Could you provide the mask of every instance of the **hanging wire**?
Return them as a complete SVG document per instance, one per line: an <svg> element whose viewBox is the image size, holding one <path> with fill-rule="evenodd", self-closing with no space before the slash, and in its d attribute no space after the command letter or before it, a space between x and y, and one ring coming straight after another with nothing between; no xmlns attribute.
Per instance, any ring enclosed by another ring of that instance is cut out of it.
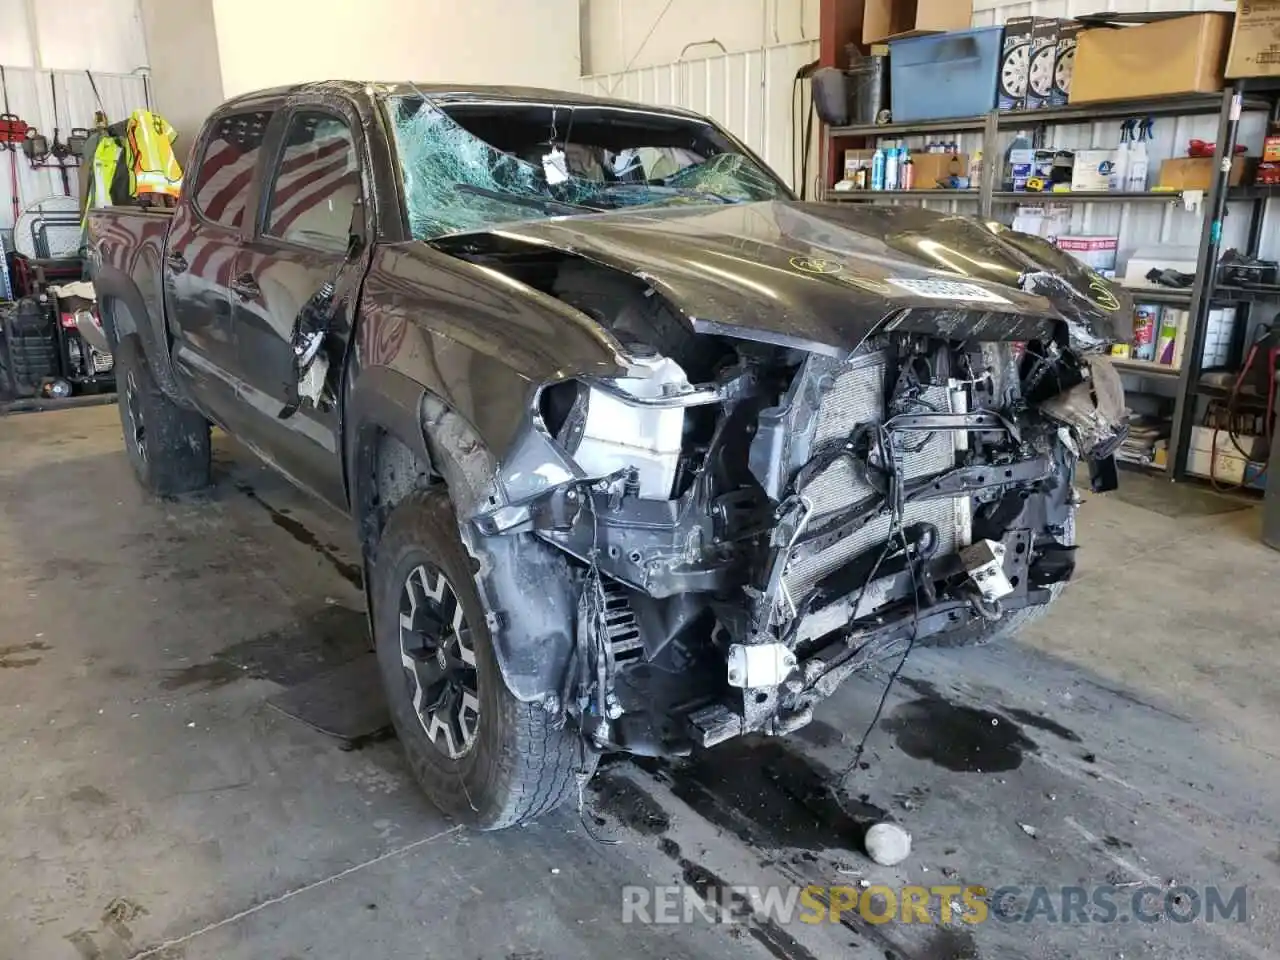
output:
<svg viewBox="0 0 1280 960"><path fill-rule="evenodd" d="M889 677L872 718L861 737L852 759L841 774L839 781L842 782L860 763L870 737L880 720L889 695L914 648L918 637L921 610L916 565L910 557L910 549L903 530L899 524L898 535L903 548L907 555L907 564L911 574L913 591L914 613L911 637L901 657ZM888 553L888 545L893 542L891 537L884 552Z"/></svg>
<svg viewBox="0 0 1280 960"><path fill-rule="evenodd" d="M669 0L658 15L633 55L627 62L608 92L611 97L625 77L626 73L630 70L645 48L650 39L673 5L674 0Z"/></svg>
<svg viewBox="0 0 1280 960"><path fill-rule="evenodd" d="M591 487L595 484L583 484L581 494L592 517L592 544L588 559L589 563L582 604L590 613L592 627L589 632L597 667L599 709L606 715L606 675L613 672L612 648L601 640L605 626L604 616L606 599L598 565L599 545L599 521ZM622 841L598 836L588 822L585 805L585 788L591 775L587 768L585 739L580 731L580 764L575 776L577 787L577 811L584 830L591 839L604 845L617 845Z"/></svg>
<svg viewBox="0 0 1280 960"><path fill-rule="evenodd" d="M877 432L882 461L891 467L891 480L896 493L891 499L892 517L890 531L884 547L870 575L859 592L858 599L853 609L853 616L857 617L865 593L894 544L895 533L903 551L906 563L911 575L914 610L911 638L899 662L889 677L871 721L863 732L853 757L839 777L841 783L860 763L870 736L879 722L890 692L913 649L919 633L920 611L920 590L915 562L905 534L901 486L903 480L899 461L892 456L893 435L881 424Z"/></svg>

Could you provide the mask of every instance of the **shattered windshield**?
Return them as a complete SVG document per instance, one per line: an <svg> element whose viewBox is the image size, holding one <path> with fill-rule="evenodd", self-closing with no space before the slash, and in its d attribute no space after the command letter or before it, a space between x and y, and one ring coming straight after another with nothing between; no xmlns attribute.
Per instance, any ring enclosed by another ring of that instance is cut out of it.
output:
<svg viewBox="0 0 1280 960"><path fill-rule="evenodd" d="M484 100L435 101L417 95L392 98L389 105L413 237L424 239L519 220L671 204L719 204L790 198L787 188L755 159L746 154L713 125L697 119L634 108Z"/></svg>

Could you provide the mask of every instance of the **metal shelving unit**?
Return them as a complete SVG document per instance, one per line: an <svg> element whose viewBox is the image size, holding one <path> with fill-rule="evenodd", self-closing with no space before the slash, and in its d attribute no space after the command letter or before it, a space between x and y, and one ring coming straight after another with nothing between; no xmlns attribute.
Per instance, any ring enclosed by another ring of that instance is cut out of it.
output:
<svg viewBox="0 0 1280 960"><path fill-rule="evenodd" d="M1243 364L1244 338L1255 302L1280 298L1280 290L1273 292L1217 285L1217 266L1222 253L1221 240L1228 202L1248 202L1251 207L1245 254L1257 257L1262 237L1268 200L1280 195L1280 191L1271 186L1233 187L1229 185L1230 158L1234 157L1242 115L1249 110L1274 110L1280 94L1280 84L1273 80L1239 80L1235 81L1222 95L1214 161L1215 177L1205 207L1186 342L1183 351L1184 362L1179 379L1169 449L1170 476L1176 480L1184 479L1191 431L1202 400L1216 395L1202 380L1204 372L1202 363L1209 315L1215 304L1227 301L1236 304L1236 334L1231 353ZM1227 391L1222 389L1218 396L1225 398Z"/></svg>
<svg viewBox="0 0 1280 960"><path fill-rule="evenodd" d="M1149 376L1176 377L1180 375L1180 369L1152 361L1118 357L1113 359L1113 364L1122 371L1131 372Z"/></svg>
<svg viewBox="0 0 1280 960"><path fill-rule="evenodd" d="M1088 123L1137 116L1219 116L1214 181L1202 200L1202 223L1194 288L1188 291L1132 288L1135 301L1181 306L1190 312L1181 368L1132 359L1117 360L1116 366L1126 374L1167 383L1172 380L1176 389L1168 469L1159 471L1178 481L1185 478L1191 428L1203 398L1227 396L1224 388L1201 384L1203 354L1210 310L1234 304L1238 312L1232 353L1243 362L1243 339L1252 306L1259 301L1280 300L1280 292L1217 285L1217 268L1221 252L1221 235L1228 204L1249 204L1248 256L1256 256L1261 241L1267 201L1280 195L1280 186L1230 187L1227 158L1234 155L1243 113L1274 110L1280 97L1280 80L1238 80L1220 94L1118 101L1055 109L1000 113L931 122L825 128L823 142L824 176L833 171L837 145L851 138L901 138L933 133L982 133L985 144L995 145L1002 131ZM1004 174L993 147L987 149L993 156L983 164L982 183L966 191L931 190L838 192L824 189L821 199L838 202L866 202L880 199L977 201L979 217L992 218L998 206L1041 203L1183 204L1184 191L1027 193L997 189Z"/></svg>
<svg viewBox="0 0 1280 960"><path fill-rule="evenodd" d="M913 190L873 191L868 190L858 191L827 191L823 198L829 202L845 203L870 202L881 199L910 199L947 201L952 200L966 200L979 201L981 192L976 189L955 190L935 189L911 189Z"/></svg>

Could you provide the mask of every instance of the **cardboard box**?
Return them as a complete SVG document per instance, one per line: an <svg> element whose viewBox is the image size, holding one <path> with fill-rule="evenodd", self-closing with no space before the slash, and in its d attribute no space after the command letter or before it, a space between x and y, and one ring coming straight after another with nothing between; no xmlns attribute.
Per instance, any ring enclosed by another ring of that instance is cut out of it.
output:
<svg viewBox="0 0 1280 960"><path fill-rule="evenodd" d="M866 166L869 170L875 151L872 149L849 149L844 151L844 178L852 180L860 164Z"/></svg>
<svg viewBox="0 0 1280 960"><path fill-rule="evenodd" d="M1055 242L1057 247L1098 272L1115 270L1119 237L1115 235L1105 236L1065 235L1057 237Z"/></svg>
<svg viewBox="0 0 1280 960"><path fill-rule="evenodd" d="M1280 162L1280 132L1275 132L1267 135L1264 140L1262 161L1266 163L1275 163Z"/></svg>
<svg viewBox="0 0 1280 960"><path fill-rule="evenodd" d="M1209 452L1213 449L1216 434L1216 447L1219 453L1229 451L1236 456L1243 455L1253 461L1266 461L1270 451L1270 444L1267 437L1238 433L1233 440L1229 431L1220 429L1216 430L1205 426L1193 426L1189 448Z"/></svg>
<svg viewBox="0 0 1280 960"><path fill-rule="evenodd" d="M1184 157L1168 159L1162 162L1159 173L1158 185L1161 189L1210 191L1215 172L1215 164L1213 158L1192 158ZM1256 158L1236 157L1232 162L1229 185L1233 187L1251 183L1257 163Z"/></svg>
<svg viewBox="0 0 1280 960"><path fill-rule="evenodd" d="M1083 24L1073 20L1060 21L1054 72L1054 83L1049 100L1051 106L1066 106L1069 101L1075 60L1079 37L1084 28Z"/></svg>
<svg viewBox="0 0 1280 960"><path fill-rule="evenodd" d="M1072 171L1071 188L1072 192L1103 192L1109 190L1111 173L1114 162L1114 151L1109 149L1076 149L1074 153Z"/></svg>
<svg viewBox="0 0 1280 960"><path fill-rule="evenodd" d="M949 154L912 153L911 158L914 169L914 188L924 190L941 189L938 185L939 180L946 180L952 176L966 177L969 173L969 156L965 153Z"/></svg>
<svg viewBox="0 0 1280 960"><path fill-rule="evenodd" d="M1054 71L1056 62L1060 23L1056 18L1038 18L1032 27L1030 50L1029 72L1024 106L1029 110L1041 109L1049 106L1054 84Z"/></svg>
<svg viewBox="0 0 1280 960"><path fill-rule="evenodd" d="M1280 76L1280 0L1238 0L1237 12L1225 75L1230 78Z"/></svg>
<svg viewBox="0 0 1280 960"><path fill-rule="evenodd" d="M1199 426L1192 427L1186 467L1189 474L1205 477L1213 477L1220 482L1234 484L1256 482L1258 476L1265 467L1269 445L1266 438L1238 435L1234 443L1228 432ZM1241 456L1241 449L1237 449L1236 442L1252 459ZM1217 434L1216 455L1214 441Z"/></svg>
<svg viewBox="0 0 1280 960"><path fill-rule="evenodd" d="M1194 246L1181 246L1158 244L1136 248L1130 256L1127 262L1122 282L1127 287L1138 287L1149 286L1153 289L1164 290L1168 289L1151 284L1145 277L1152 270L1173 270L1185 273L1196 274L1198 249Z"/></svg>
<svg viewBox="0 0 1280 960"><path fill-rule="evenodd" d="M863 19L862 44L869 44L916 34L968 29L972 26L973 10L972 0L865 0Z"/></svg>
<svg viewBox="0 0 1280 960"><path fill-rule="evenodd" d="M1003 112L1025 109L1027 85L1030 71L1030 53L1032 34L1037 19L1032 17L1015 17L1006 21L999 67L999 79L997 101L997 108Z"/></svg>
<svg viewBox="0 0 1280 960"><path fill-rule="evenodd" d="M1076 104L1125 99L1219 92L1223 88L1225 60L1230 38L1232 14L1208 13L1174 18L1134 27L1093 29L1080 33L1073 70L1070 103Z"/></svg>

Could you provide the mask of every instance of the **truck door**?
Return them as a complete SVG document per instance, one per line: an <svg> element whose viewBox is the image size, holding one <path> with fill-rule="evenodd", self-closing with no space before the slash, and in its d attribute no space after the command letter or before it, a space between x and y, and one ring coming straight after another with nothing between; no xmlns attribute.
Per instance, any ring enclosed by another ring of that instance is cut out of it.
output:
<svg viewBox="0 0 1280 960"><path fill-rule="evenodd" d="M261 216L254 237L241 248L231 279L232 307L246 412L245 439L267 460L296 482L345 510L338 396L360 285L366 271L374 228L369 181L365 167L363 134L355 116L336 107L298 106L289 115L270 171L264 182ZM318 402L299 402L298 364L293 346L303 307L316 308L316 297L327 284L334 284L335 292L318 310L325 317L326 331L319 356L326 365L325 392Z"/></svg>
<svg viewBox="0 0 1280 960"><path fill-rule="evenodd" d="M216 117L197 147L199 158L186 201L179 204L169 233L162 267L169 330L173 340L173 360L185 373L195 398L209 415L233 432L238 432L238 352L233 328L230 286L241 242L251 229L261 175L262 149L272 115L271 110L249 110Z"/></svg>

